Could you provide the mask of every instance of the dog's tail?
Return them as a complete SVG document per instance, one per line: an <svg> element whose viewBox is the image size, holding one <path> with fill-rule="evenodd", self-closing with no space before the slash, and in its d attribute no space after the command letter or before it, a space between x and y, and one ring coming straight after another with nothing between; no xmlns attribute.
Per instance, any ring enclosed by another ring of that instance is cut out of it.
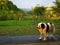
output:
<svg viewBox="0 0 60 45"><path fill-rule="evenodd" d="M55 33L55 27L53 23L52 22L52 26L53 30L52 31L54 35Z"/></svg>

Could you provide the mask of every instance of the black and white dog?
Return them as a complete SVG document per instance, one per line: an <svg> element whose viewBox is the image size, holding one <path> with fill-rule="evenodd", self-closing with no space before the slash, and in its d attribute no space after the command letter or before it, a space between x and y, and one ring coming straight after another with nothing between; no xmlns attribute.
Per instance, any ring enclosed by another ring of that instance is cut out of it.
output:
<svg viewBox="0 0 60 45"><path fill-rule="evenodd" d="M55 32L55 28L53 23L47 23L47 24L43 22L37 24L39 25L37 26L40 33L40 38L39 39L43 38L42 37L43 34L44 36L44 40L46 40L49 32L51 32L52 36Z"/></svg>

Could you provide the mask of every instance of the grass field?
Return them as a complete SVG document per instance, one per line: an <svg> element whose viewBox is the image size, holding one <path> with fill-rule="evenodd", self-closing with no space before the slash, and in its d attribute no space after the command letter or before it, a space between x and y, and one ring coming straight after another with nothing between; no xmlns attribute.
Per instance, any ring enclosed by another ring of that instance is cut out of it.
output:
<svg viewBox="0 0 60 45"><path fill-rule="evenodd" d="M32 20L28 20L18 21L12 20L10 21L0 21L0 36L19 36L32 35L39 35L38 29L36 28L36 24L34 24ZM58 20L59 21L51 21L51 22L53 22L55 24L56 30L56 34L59 35L60 35L60 29L59 31L60 27L60 21ZM50 21L50 20L46 20L43 22L47 22L45 23L49 22L50 22ZM41 21L36 21L39 22Z"/></svg>

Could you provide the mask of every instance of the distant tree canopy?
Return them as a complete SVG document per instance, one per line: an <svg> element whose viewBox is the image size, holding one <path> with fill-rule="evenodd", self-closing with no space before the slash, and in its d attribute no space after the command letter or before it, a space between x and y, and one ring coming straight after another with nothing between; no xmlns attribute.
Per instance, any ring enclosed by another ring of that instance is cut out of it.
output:
<svg viewBox="0 0 60 45"><path fill-rule="evenodd" d="M57 0L56 0L55 5L55 7L53 7L54 10L59 16L60 12L60 2Z"/></svg>
<svg viewBox="0 0 60 45"><path fill-rule="evenodd" d="M19 16L22 12L23 15L24 11L22 9L16 8L18 7L11 2L12 1L6 0L0 0L0 20L5 20L9 18L11 19L12 18L13 19L15 15L15 19L18 15L17 15L19 11Z"/></svg>
<svg viewBox="0 0 60 45"><path fill-rule="evenodd" d="M43 16L45 12L45 8L41 6L40 8L40 6L36 6L35 8L34 6L33 13L33 14L42 16L42 14Z"/></svg>
<svg viewBox="0 0 60 45"><path fill-rule="evenodd" d="M12 1L5 0L1 0L0 3L0 9L3 10L14 10L17 11L22 9L16 8L18 7L11 2Z"/></svg>
<svg viewBox="0 0 60 45"><path fill-rule="evenodd" d="M42 16L46 15L46 9L47 7L39 6L39 5L35 6L31 11L28 11L27 13L23 11L23 10L18 8L15 4L12 3L10 0L0 0L0 20L10 20L11 19L23 20L24 19L24 17L26 17L26 13L27 15L32 15L33 18L35 23L37 19L40 19L40 18L43 19L44 17L42 18ZM50 7L52 8L53 7L53 12L54 12L54 14L60 15L60 2L56 0L56 2L55 2L55 6ZM18 1L18 0L17 1ZM49 12L48 12L49 13ZM25 15L25 16L24 15Z"/></svg>
<svg viewBox="0 0 60 45"><path fill-rule="evenodd" d="M41 19L41 15L42 17L45 13L45 7L41 6L35 6L32 11L33 15L33 19L35 23L36 23L36 22L39 18L40 17Z"/></svg>

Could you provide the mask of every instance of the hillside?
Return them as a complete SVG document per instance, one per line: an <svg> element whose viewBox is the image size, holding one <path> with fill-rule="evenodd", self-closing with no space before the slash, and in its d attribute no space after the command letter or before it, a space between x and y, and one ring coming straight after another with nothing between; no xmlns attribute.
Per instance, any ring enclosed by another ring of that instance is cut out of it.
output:
<svg viewBox="0 0 60 45"><path fill-rule="evenodd" d="M19 16L17 14L20 13L20 14L25 12L22 10L23 9L17 8L17 6L10 1L8 0L0 0L0 20L8 20L8 18L11 19L17 18ZM14 14L16 16L17 15L17 17L13 17Z"/></svg>

